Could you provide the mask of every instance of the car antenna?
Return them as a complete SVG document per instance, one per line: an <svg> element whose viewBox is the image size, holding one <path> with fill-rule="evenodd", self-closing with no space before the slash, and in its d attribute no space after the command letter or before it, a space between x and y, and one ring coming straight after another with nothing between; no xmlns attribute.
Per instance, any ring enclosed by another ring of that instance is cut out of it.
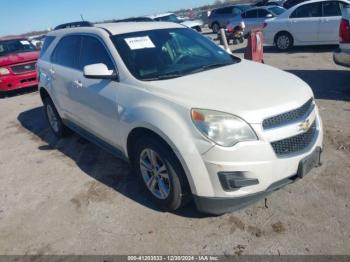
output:
<svg viewBox="0 0 350 262"><path fill-rule="evenodd" d="M80 14L82 21L85 21L83 16L84 15Z"/></svg>

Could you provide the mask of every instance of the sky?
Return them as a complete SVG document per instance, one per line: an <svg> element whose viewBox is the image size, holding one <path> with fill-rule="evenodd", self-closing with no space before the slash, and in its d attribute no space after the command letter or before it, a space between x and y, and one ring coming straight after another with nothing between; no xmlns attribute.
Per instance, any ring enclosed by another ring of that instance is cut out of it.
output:
<svg viewBox="0 0 350 262"><path fill-rule="evenodd" d="M154 14L172 10L177 10L183 8L191 8L214 2L211 0L0 0L1 4L0 27L0 36L7 35L13 35L38 30L43 30L54 27L59 24L75 21L81 21L80 14L82 14L85 20L92 21L98 21L112 19L119 19L134 16Z"/></svg>

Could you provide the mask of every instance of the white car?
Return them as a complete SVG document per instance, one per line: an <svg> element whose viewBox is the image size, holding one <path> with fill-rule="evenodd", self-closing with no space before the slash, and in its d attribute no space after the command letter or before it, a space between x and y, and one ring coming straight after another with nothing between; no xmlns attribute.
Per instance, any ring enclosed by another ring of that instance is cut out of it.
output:
<svg viewBox="0 0 350 262"><path fill-rule="evenodd" d="M345 5L349 4L350 2L344 0L340 1L334 0L312 0L296 5L277 17L266 21L264 31L265 45L274 45L281 50L289 50L292 46L311 45L321 45L338 44L338 31L341 18L341 11Z"/></svg>
<svg viewBox="0 0 350 262"><path fill-rule="evenodd" d="M342 12L342 19L340 24L339 33L340 37L339 42L339 48L334 52L333 57L335 63L342 66L349 67L350 67L350 5L346 6L345 6Z"/></svg>
<svg viewBox="0 0 350 262"><path fill-rule="evenodd" d="M322 122L310 87L296 76L269 66L240 59L227 53L209 39L180 24L170 23L129 22L102 24L55 30L47 34L38 65L40 79L39 88L49 125L56 136L62 137L71 129L112 153L129 161L152 199L169 210L176 210L193 197L199 211L218 214L238 209L305 175L320 163L323 135Z"/></svg>
<svg viewBox="0 0 350 262"><path fill-rule="evenodd" d="M173 13L163 13L165 14L160 14L148 17L152 19L152 20L166 22L171 22L178 23L193 29L201 33L204 23L203 21L198 19L196 20L187 20L180 18Z"/></svg>

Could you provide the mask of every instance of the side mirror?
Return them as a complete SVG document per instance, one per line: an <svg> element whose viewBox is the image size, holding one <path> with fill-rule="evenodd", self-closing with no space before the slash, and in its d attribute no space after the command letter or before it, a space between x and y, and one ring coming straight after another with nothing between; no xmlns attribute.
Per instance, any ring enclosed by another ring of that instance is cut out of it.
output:
<svg viewBox="0 0 350 262"><path fill-rule="evenodd" d="M106 79L115 80L117 79L117 75L113 70L109 70L105 64L101 63L98 64L86 65L83 70L84 76L85 78L94 79Z"/></svg>

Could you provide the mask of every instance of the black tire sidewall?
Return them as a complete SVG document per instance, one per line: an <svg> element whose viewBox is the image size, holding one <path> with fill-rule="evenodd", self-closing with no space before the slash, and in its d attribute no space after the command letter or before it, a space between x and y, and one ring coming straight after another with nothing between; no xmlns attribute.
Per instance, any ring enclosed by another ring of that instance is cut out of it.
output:
<svg viewBox="0 0 350 262"><path fill-rule="evenodd" d="M175 210L181 207L185 202L182 198L187 194L187 190L184 172L179 162L173 152L166 146L161 142L155 138L151 137L144 137L139 139L133 151L133 166L138 178L147 192L147 193L156 204L167 210ZM163 200L156 197L152 194L145 184L142 175L140 168L140 156L142 151L147 148L148 148L158 153L158 154L166 166L168 171L170 183L170 192L168 197Z"/></svg>

